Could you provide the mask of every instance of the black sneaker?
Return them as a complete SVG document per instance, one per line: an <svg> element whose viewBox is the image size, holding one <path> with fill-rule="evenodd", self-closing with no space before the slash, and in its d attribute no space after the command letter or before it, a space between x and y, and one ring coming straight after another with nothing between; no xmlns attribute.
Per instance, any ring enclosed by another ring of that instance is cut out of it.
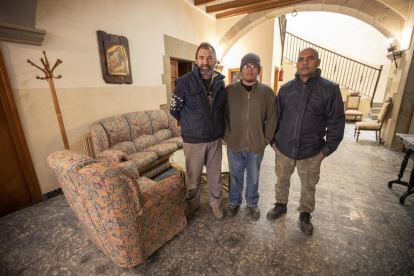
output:
<svg viewBox="0 0 414 276"><path fill-rule="evenodd" d="M283 214L287 212L287 204L275 203L275 207L268 212L267 215L267 219L269 220L273 220L278 218Z"/></svg>
<svg viewBox="0 0 414 276"><path fill-rule="evenodd" d="M234 217L236 214L239 207L238 205L229 204L229 205L226 210L226 215L229 217Z"/></svg>
<svg viewBox="0 0 414 276"><path fill-rule="evenodd" d="M301 212L299 217L300 223L300 227L302 232L308 235L312 235L313 233L313 226L311 222L311 220L312 216L307 212Z"/></svg>
<svg viewBox="0 0 414 276"><path fill-rule="evenodd" d="M257 206L251 207L248 206L248 207L250 211L250 215L253 217L251 218L258 219L260 218L260 210Z"/></svg>

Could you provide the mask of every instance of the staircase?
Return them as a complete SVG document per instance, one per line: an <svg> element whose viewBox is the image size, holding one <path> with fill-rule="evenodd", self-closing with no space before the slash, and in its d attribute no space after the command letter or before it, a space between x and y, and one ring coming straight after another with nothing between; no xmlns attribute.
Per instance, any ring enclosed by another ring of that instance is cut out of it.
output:
<svg viewBox="0 0 414 276"><path fill-rule="evenodd" d="M372 104L372 108L371 108L369 113L368 116L371 120L378 120L378 116L381 110L383 103L381 102L374 101Z"/></svg>

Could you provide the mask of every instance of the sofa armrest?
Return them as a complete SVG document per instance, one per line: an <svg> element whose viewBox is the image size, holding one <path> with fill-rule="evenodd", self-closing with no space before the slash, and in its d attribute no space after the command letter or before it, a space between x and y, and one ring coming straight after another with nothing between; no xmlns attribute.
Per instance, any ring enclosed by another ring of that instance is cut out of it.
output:
<svg viewBox="0 0 414 276"><path fill-rule="evenodd" d="M175 128L171 128L171 130L173 134L174 137L181 137L181 127L173 127Z"/></svg>
<svg viewBox="0 0 414 276"><path fill-rule="evenodd" d="M112 165L118 164L122 162L124 162L128 160L127 156L124 152L116 150L106 150L102 152L101 152L96 156L97 160L101 163L108 163Z"/></svg>

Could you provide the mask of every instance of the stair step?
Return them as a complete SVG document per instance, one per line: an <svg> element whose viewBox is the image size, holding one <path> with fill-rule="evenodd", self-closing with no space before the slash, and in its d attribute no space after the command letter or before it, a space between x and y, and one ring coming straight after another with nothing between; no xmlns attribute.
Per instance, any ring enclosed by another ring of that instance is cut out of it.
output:
<svg viewBox="0 0 414 276"><path fill-rule="evenodd" d="M373 120L378 120L378 114L374 114L370 112L368 115L369 118Z"/></svg>
<svg viewBox="0 0 414 276"><path fill-rule="evenodd" d="M372 106L374 108L380 108L380 110L383 104L383 102L377 101L373 101Z"/></svg>
<svg viewBox="0 0 414 276"><path fill-rule="evenodd" d="M381 110L381 107L372 107L370 110L371 113L375 114L379 114Z"/></svg>

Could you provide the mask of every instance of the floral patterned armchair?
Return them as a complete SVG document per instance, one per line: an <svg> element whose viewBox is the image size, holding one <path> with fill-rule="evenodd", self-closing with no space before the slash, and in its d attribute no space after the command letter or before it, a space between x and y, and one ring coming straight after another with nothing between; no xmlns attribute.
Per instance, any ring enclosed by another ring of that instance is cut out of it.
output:
<svg viewBox="0 0 414 276"><path fill-rule="evenodd" d="M91 126L91 135L93 148L96 159L101 162L115 164L131 160L135 161L140 175L151 177L169 168L168 158L174 152L183 146L180 127L177 127L177 121L167 111L161 110L153 110L151 111L140 111L107 118L101 120Z"/></svg>
<svg viewBox="0 0 414 276"><path fill-rule="evenodd" d="M144 177L139 177L135 162L124 162L116 165L98 163L97 161L86 156L65 150L51 154L47 160L58 179L66 198L75 212L88 237L117 265L121 267L133 267L139 264L187 226L182 207L182 182L180 176L172 176L161 181L156 182Z"/></svg>

